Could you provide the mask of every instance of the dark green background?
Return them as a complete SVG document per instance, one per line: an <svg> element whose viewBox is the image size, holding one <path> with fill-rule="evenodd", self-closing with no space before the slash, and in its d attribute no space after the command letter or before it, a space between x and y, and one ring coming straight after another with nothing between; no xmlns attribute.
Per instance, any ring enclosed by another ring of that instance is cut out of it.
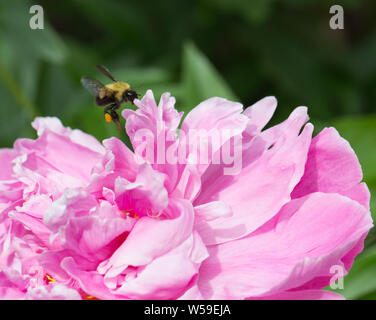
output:
<svg viewBox="0 0 376 320"><path fill-rule="evenodd" d="M162 92L169 91L176 97L178 110L188 111L203 99L216 95L240 101L247 106L267 95L275 95L280 103L272 124L282 121L298 105L307 105L316 133L325 126L335 126L357 152L364 171L364 178L373 194L376 189L376 2L355 0L342 1L294 0L214 0L192 1L162 0L158 1L74 0L54 1L0 0L0 147L10 147L17 137L36 137L29 123L36 115L57 116L67 125L92 134L101 140L117 133L115 126L104 121L102 110L94 106L92 98L80 85L80 76L87 75L106 81L95 69L96 64L105 64L117 78L130 82L142 95L150 87L158 98ZM366 250L357 258L354 267L345 281L345 289L340 291L348 298L376 298L376 233L372 231L366 241ZM345 14L345 30L333 30L329 28L329 7L334 4L342 4ZM35 3L44 7L45 30L31 30L29 26L30 14L29 9ZM126 141L125 133L119 136ZM371 204L375 212L375 200Z"/></svg>

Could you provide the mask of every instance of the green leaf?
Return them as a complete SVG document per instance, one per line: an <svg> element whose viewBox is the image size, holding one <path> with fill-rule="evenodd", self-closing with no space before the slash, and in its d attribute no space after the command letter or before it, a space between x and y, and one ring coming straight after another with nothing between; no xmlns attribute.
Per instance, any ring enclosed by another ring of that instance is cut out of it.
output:
<svg viewBox="0 0 376 320"><path fill-rule="evenodd" d="M0 85L7 89L9 94L11 94L17 105L22 108L22 109L27 115L32 117L37 116L38 112L36 108L33 104L29 97L27 96L18 82L14 77L0 61ZM5 102L2 100L2 104L6 106ZM13 102L12 107L15 106Z"/></svg>
<svg viewBox="0 0 376 320"><path fill-rule="evenodd" d="M124 81L128 82L131 86L136 88L140 86L146 87L144 86L170 81L171 78L168 72L162 68L154 67L142 68L138 67L128 68L118 68L110 69L115 78L120 81Z"/></svg>
<svg viewBox="0 0 376 320"><path fill-rule="evenodd" d="M376 135L376 115L370 115L366 117L362 116L346 117L336 120L331 123L339 132L341 136L348 140L351 146L354 150L362 167L363 173L363 179L367 184L371 194L376 194L376 151L375 147ZM376 203L374 197L371 196L371 212L375 220L376 217Z"/></svg>
<svg viewBox="0 0 376 320"><path fill-rule="evenodd" d="M29 7L25 1L12 1L2 10L0 10L0 33L11 47L19 60L24 59L36 58L53 63L62 63L66 57L67 49L64 43L51 26L46 19L47 14L45 13L44 29L40 30L38 29L34 30L30 28L29 21L32 16L29 12L30 5Z"/></svg>
<svg viewBox="0 0 376 320"><path fill-rule="evenodd" d="M272 11L272 5L275 0L252 0L254 1L234 0L230 1L224 0L206 0L207 2L216 7L222 11L227 13L232 12L236 13L247 20L251 23L261 23L265 21L270 15Z"/></svg>
<svg viewBox="0 0 376 320"><path fill-rule="evenodd" d="M345 117L332 122L333 126L339 131L340 135L350 142L359 159L363 169L365 179L376 179L376 150L375 146L376 136L376 115L371 115L367 116L359 116Z"/></svg>
<svg viewBox="0 0 376 320"><path fill-rule="evenodd" d="M16 138L23 137L28 137L30 138L35 136L34 130L32 128L30 124L32 117L30 113L22 109L23 112L21 112L17 105L17 101L15 100L15 96L9 93L4 86L2 86L0 82L0 95L1 99L0 110L1 115L0 120L0 147L11 147L13 144Z"/></svg>
<svg viewBox="0 0 376 320"><path fill-rule="evenodd" d="M363 80L368 78L374 75L376 70L376 62L373 58L376 54L376 30L374 30L358 47L353 50L352 54L351 59L347 65L354 75Z"/></svg>
<svg viewBox="0 0 376 320"><path fill-rule="evenodd" d="M91 97L79 84L79 80L77 80L77 86L71 82L65 70L55 65L50 65L46 70L43 79L39 102L42 114L49 116L56 116L60 118L67 114L75 111L75 109L77 95L83 99Z"/></svg>
<svg viewBox="0 0 376 320"><path fill-rule="evenodd" d="M215 96L226 98L230 100L237 100L235 95L219 73L216 70L210 62L192 43L188 43L184 46L183 53L183 84L185 93L184 100L185 110L188 111L205 99Z"/></svg>

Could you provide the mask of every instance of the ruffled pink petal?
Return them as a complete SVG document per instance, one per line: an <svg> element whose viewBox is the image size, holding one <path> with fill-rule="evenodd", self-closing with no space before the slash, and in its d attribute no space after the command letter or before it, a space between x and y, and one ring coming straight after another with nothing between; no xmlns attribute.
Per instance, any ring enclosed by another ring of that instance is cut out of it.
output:
<svg viewBox="0 0 376 320"><path fill-rule="evenodd" d="M114 212L115 210L108 202L102 202L100 207L98 207L90 215L79 217L75 217L71 218L64 229L65 237L64 247L76 252L91 261L102 261L110 256L124 240L130 230L133 226L135 219L120 217L120 215Z"/></svg>
<svg viewBox="0 0 376 320"><path fill-rule="evenodd" d="M298 199L293 200L283 207L279 214L256 232L244 238L215 246L209 247L209 258L204 261L200 270L199 284L200 290L205 298L218 299L240 299L248 297L264 296L300 287L316 278L326 278L325 284L321 281L321 288L329 284L329 279L334 275L329 272L333 265L344 266L342 260L367 233L372 226L370 214L365 208L349 198L336 194L315 193Z"/></svg>
<svg viewBox="0 0 376 320"><path fill-rule="evenodd" d="M191 235L193 226L193 208L189 202L182 200L172 200L164 214L168 214L169 218L158 219L145 216L139 219L135 225L127 238L124 242L109 259L105 261L99 266L98 271L110 278L118 276L122 272L129 266L140 266L152 263L153 259L166 253L176 247L187 239Z"/></svg>
<svg viewBox="0 0 376 320"><path fill-rule="evenodd" d="M181 167L182 171L181 175L179 176L179 180L172 193L171 194L172 197L176 197L186 199L190 201L194 200L198 194L201 188L201 178L200 174L196 165L186 165Z"/></svg>
<svg viewBox="0 0 376 320"><path fill-rule="evenodd" d="M90 184L85 189L97 198L106 198L104 195L105 190L114 190L115 185L115 181L118 177L122 177L125 179L133 182L136 178L139 164L138 163L135 155L123 142L116 138L112 137L103 141L103 143L106 148L106 152L102 159L93 169Z"/></svg>
<svg viewBox="0 0 376 320"><path fill-rule="evenodd" d="M223 98L213 97L202 102L190 111L185 118L182 125L182 130L187 133L193 129L206 129L207 131L229 129L237 129L238 133L241 133L244 129L248 121L247 117L241 114L243 110L242 104L236 102L232 102Z"/></svg>
<svg viewBox="0 0 376 320"><path fill-rule="evenodd" d="M119 294L132 299L174 299L181 295L189 284L192 278L197 274L200 264L207 256L207 250L196 232L185 241L167 253L156 258L136 273L138 275L127 282L127 277L124 283L117 289L112 290L113 293Z"/></svg>
<svg viewBox="0 0 376 320"><path fill-rule="evenodd" d="M14 174L13 165L13 160L20 155L13 149L5 149L0 149L0 162L1 166L0 171L0 210L8 205L12 202L19 200L22 196L22 192L24 187L23 183L16 179Z"/></svg>
<svg viewBox="0 0 376 320"><path fill-rule="evenodd" d="M52 205L52 200L48 196L44 195L37 195L32 197L21 207L17 207L16 210L11 211L8 215L13 219L21 223L34 234L43 242L46 247L53 248L50 243L49 239L51 234L51 230L43 224L43 218L44 212Z"/></svg>
<svg viewBox="0 0 376 320"><path fill-rule="evenodd" d="M224 202L219 201L215 201L213 202L212 202L197 206L194 208L195 212L195 219L202 219L206 221L210 221L221 217L228 217L232 216L232 212L230 206L228 205Z"/></svg>
<svg viewBox="0 0 376 320"><path fill-rule="evenodd" d="M124 283L118 288L110 291L132 299L173 299L181 295L189 284L192 278L197 274L200 264L207 256L207 250L196 232L181 244L162 256L156 258L150 263L137 272L137 276L129 280L125 279Z"/></svg>
<svg viewBox="0 0 376 320"><path fill-rule="evenodd" d="M44 286L40 286L35 288L30 288L26 294L25 297L26 300L81 300L81 296L77 290L73 289L62 284L56 284L52 283L52 284Z"/></svg>
<svg viewBox="0 0 376 320"><path fill-rule="evenodd" d="M75 261L72 257L67 257L61 262L61 266L68 275L79 283L81 289L89 295L99 299L115 300L116 299L123 299L124 297L113 295L108 288L104 283L103 276L96 271L86 271L78 264Z"/></svg>
<svg viewBox="0 0 376 320"><path fill-rule="evenodd" d="M70 138L73 143L78 144L91 150L102 154L106 151L104 148L99 142L96 138L77 129L72 129L68 127L64 127L59 119L55 117L36 117L32 123L33 128L37 131L38 136L42 136L44 131L50 131L60 135L66 136Z"/></svg>
<svg viewBox="0 0 376 320"><path fill-rule="evenodd" d="M362 179L362 171L358 160L355 153L347 141L340 136L335 128L324 128L317 136L312 139L304 174L301 180L292 193L292 198L300 197L310 193L318 191L328 193L339 193L357 201L368 209L369 207L370 194L367 187L364 183L359 184Z"/></svg>
<svg viewBox="0 0 376 320"><path fill-rule="evenodd" d="M0 299L3 300L23 300L25 296L25 295L24 291L21 290L16 288L2 287L0 285Z"/></svg>
<svg viewBox="0 0 376 320"><path fill-rule="evenodd" d="M19 272L3 271L0 270L0 299L16 299L23 298L26 289L28 284L26 277L23 277ZM1 268L4 269L4 267Z"/></svg>
<svg viewBox="0 0 376 320"><path fill-rule="evenodd" d="M212 161L211 155L219 151L222 146L233 137L241 134L246 127L249 120L248 117L242 114L243 108L242 104L236 102L232 102L222 98L214 97L202 102L188 113L182 124L181 130L184 134L184 140L181 133L179 148L186 148L185 154L189 157L192 157L197 163L197 167L200 175L204 172ZM207 146L208 150L203 150L206 154L202 154L199 148L201 143L205 137L201 139L201 132L208 136L207 141ZM219 136L219 143L214 143L211 138L218 139ZM192 150L187 149L191 145L198 145Z"/></svg>
<svg viewBox="0 0 376 320"><path fill-rule="evenodd" d="M43 188L42 192L48 193L55 192L55 189L62 190L67 187L84 186L89 183L92 171L102 157L102 153L94 151L87 147L73 141L69 136L59 134L45 128L37 140L23 139L18 139L15 143L15 149L22 155L14 160L16 162L14 169L16 175L21 181L25 181L29 185L33 184L38 184Z"/></svg>
<svg viewBox="0 0 376 320"><path fill-rule="evenodd" d="M122 114L126 121L126 130L136 154L141 163L145 160L149 162L155 170L166 174L167 178L165 184L168 191L172 190L177 181L178 169L175 163L170 163L167 159L167 151L171 148L176 148L177 139L176 130L180 122L182 115L175 108L175 98L171 97L169 93L162 94L158 107L155 101L152 91L148 90L142 100L135 100L135 105L139 108L135 111L128 109L124 109Z"/></svg>
<svg viewBox="0 0 376 320"><path fill-rule="evenodd" d="M251 120L248 122L246 131L249 136L254 136L260 132L269 121L272 117L274 113L277 106L277 101L275 97L269 96L271 97L266 97L260 100L251 106L245 109L243 113L245 115Z"/></svg>
<svg viewBox="0 0 376 320"><path fill-rule="evenodd" d="M63 127L59 119L53 118L36 118L32 125L37 129L39 137L35 140L25 139L18 139L15 143L14 150L18 152L19 156L13 160L14 164L13 169L16 177L28 186L28 190L25 190L24 194L31 193L49 193L55 196L59 196L64 189L68 187L83 187L89 183L92 171L104 154L105 150L95 138L78 130L73 130Z"/></svg>
<svg viewBox="0 0 376 320"><path fill-rule="evenodd" d="M90 177L91 169L100 159L101 155L77 144L72 143L69 138L54 133L46 130L37 140L20 139L16 141L15 146L20 152L29 153L35 153L40 158L62 172L81 179L85 181ZM82 161L77 161L78 158Z"/></svg>
<svg viewBox="0 0 376 320"><path fill-rule="evenodd" d="M148 264L137 269L137 277L124 276L123 281L119 283L117 288L110 289L106 284L106 279L100 274L94 271L85 271L71 258L66 258L62 261L61 265L64 270L79 283L81 288L87 293L97 298L104 299L168 299L175 298L183 293L197 273L201 262L207 257L207 253L206 249L197 233L194 234L170 251L155 258Z"/></svg>
<svg viewBox="0 0 376 320"><path fill-rule="evenodd" d="M197 232L203 236L205 240L211 236L205 236L211 229L211 222L215 221L218 219L229 218L233 216L233 211L232 213L231 207L224 202L218 201L215 201L194 207L195 213L195 223L194 227Z"/></svg>
<svg viewBox="0 0 376 320"><path fill-rule="evenodd" d="M233 176L221 176L215 181L205 181L200 194L194 202L195 206L213 201L221 201L226 203L230 206L233 213L232 217L223 217L207 222L199 228L203 231L200 234L207 245L220 243L242 237L257 229L276 214L284 204L290 200L290 193L299 181L303 173L313 128L312 124L307 124L300 134L301 128L307 119L306 108L299 108L294 111L286 122L274 130L278 132L277 139L272 147L266 151L250 165L244 168L240 174Z"/></svg>
<svg viewBox="0 0 376 320"><path fill-rule="evenodd" d="M55 201L53 203L45 212L43 217L43 221L46 226L53 232L58 232L60 228L64 226L68 223L71 218L75 217L86 216L91 210L97 206L97 202L94 197L93 197L85 191L80 189L67 189L61 197Z"/></svg>
<svg viewBox="0 0 376 320"><path fill-rule="evenodd" d="M202 177L202 188L205 190L216 181L226 175L232 175L240 173L240 171L253 163L257 159L278 139L277 135L272 139L265 139L263 134L261 135L261 131L273 115L278 101L273 97L266 97L248 108L242 113L249 118L246 128L238 139L241 140L236 142L232 140L227 141L215 155L215 157L223 155L223 151L226 147L233 152L233 160L231 164L221 163L210 163ZM281 127L285 124L282 123L274 128L282 131ZM300 116L305 123L308 119L307 115L304 117ZM230 171L231 168L235 168Z"/></svg>
<svg viewBox="0 0 376 320"><path fill-rule="evenodd" d="M14 175L12 162L18 155L18 153L13 149L9 149L3 148L5 149L0 149L0 161L1 165L0 174L0 181L14 180Z"/></svg>
<svg viewBox="0 0 376 320"><path fill-rule="evenodd" d="M175 108L175 98L171 97L169 93L164 93L161 97L159 105L156 104L152 91L148 90L145 95L141 100L135 100L134 103L139 108L135 111L128 109L124 109L122 113L123 117L127 120L126 129L129 136L132 140L137 130L146 128L154 132L159 127L164 127L167 129L176 130L180 122L183 113L179 113ZM132 143L134 148L136 149L137 145Z"/></svg>
<svg viewBox="0 0 376 320"><path fill-rule="evenodd" d="M151 215L155 216L159 216L168 204L168 193L164 186L165 175L153 170L149 164L145 163L139 166L137 177L134 183L131 183L125 179L118 177L115 181L115 201L119 209L135 213L139 216Z"/></svg>
<svg viewBox="0 0 376 320"><path fill-rule="evenodd" d="M0 240L0 287L13 289L9 291L5 290L6 295L10 292L16 293L17 289L25 292L30 285L32 279L39 277L41 269L36 258L35 245L29 232L24 230L24 228L19 224L13 221L8 224L8 228L6 236Z"/></svg>
<svg viewBox="0 0 376 320"><path fill-rule="evenodd" d="M15 180L11 181L0 181L0 211L4 210L7 207L13 203L20 201L22 201L23 196L23 192L25 188L25 186L22 182Z"/></svg>
<svg viewBox="0 0 376 320"><path fill-rule="evenodd" d="M187 290L183 293L184 294L177 299L179 300L204 300L204 298L201 293L199 288L195 282L193 285L188 287Z"/></svg>
<svg viewBox="0 0 376 320"><path fill-rule="evenodd" d="M132 151L120 140L114 137L102 141L108 153L105 159L105 169L108 173L113 172L122 177L130 181L134 181L136 177L137 173L138 164Z"/></svg>
<svg viewBox="0 0 376 320"><path fill-rule="evenodd" d="M15 300L24 299L25 293L28 283L28 281L21 276L18 272L6 272L1 270L4 269L4 266L0 266L0 300Z"/></svg>
<svg viewBox="0 0 376 320"><path fill-rule="evenodd" d="M344 300L343 296L337 293L329 291L321 290L304 290L300 291L288 291L269 296L255 298L258 300Z"/></svg>
<svg viewBox="0 0 376 320"><path fill-rule="evenodd" d="M94 259L90 260L84 257L75 251L68 249L63 249L59 250L50 250L43 253L38 256L38 260L39 264L43 267L44 272L50 276L54 279L59 283L67 283L71 282L70 276L65 270L62 266L63 260L67 259L71 259L77 263L81 270L85 270L91 271L96 269L98 262Z"/></svg>
<svg viewBox="0 0 376 320"><path fill-rule="evenodd" d="M195 199L201 188L200 176L211 166L220 167L224 163L222 147L227 144L231 144L236 137L241 141L241 135L245 128L249 120L246 116L242 115L243 108L241 104L229 101L225 99L215 97L204 101L195 108L190 111L184 120L181 128L177 156L179 163L179 175L178 182L172 194L174 196L182 197L191 201ZM206 140L206 144L202 143Z"/></svg>

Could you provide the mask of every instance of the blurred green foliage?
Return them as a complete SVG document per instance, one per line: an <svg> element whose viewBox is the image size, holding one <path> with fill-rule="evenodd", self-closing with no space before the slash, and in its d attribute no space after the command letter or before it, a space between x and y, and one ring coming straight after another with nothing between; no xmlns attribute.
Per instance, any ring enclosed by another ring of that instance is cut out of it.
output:
<svg viewBox="0 0 376 320"><path fill-rule="evenodd" d="M292 0L194 0L190 1L94 0L37 1L44 8L45 30L31 30L29 26L29 9L35 2L26 0L0 0L0 147L10 147L17 137L35 137L29 122L37 115L60 117L64 124L92 134L101 140L117 134L115 126L104 121L102 110L94 106L92 97L81 87L80 76L87 75L106 81L95 69L96 64L106 65L117 78L130 82L142 94L151 87L157 99L162 92L168 91L177 98L177 109L187 112L203 99L216 95L240 101L247 106L267 95L276 95L280 104L272 123L282 121L297 105L307 105L317 132L325 126L335 126L357 152L371 193L376 193L376 1L347 0L339 1L309 0L304 1ZM376 245L376 233L373 229L366 240L366 250L360 255L345 282L344 295L348 298L376 298ZM334 4L343 5L345 13L345 30L331 30L329 26L329 7ZM376 203L372 198L372 210L375 215ZM125 133L120 138L126 140Z"/></svg>

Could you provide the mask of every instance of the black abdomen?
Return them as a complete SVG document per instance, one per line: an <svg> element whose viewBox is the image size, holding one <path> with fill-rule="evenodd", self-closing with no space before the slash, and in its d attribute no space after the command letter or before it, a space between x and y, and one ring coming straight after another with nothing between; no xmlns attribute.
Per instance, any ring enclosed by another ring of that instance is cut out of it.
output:
<svg viewBox="0 0 376 320"><path fill-rule="evenodd" d="M105 106L111 103L114 103L115 101L116 100L112 97L105 97L102 99L101 99L97 96L96 95L95 101L98 106Z"/></svg>

